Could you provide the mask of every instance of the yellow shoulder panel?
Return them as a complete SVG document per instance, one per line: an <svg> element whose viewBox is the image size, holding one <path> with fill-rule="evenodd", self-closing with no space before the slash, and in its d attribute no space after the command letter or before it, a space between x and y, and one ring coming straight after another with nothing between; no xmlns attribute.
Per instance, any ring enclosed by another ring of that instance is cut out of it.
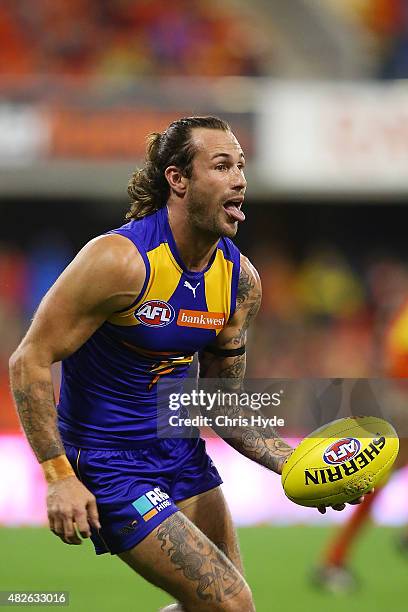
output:
<svg viewBox="0 0 408 612"><path fill-rule="evenodd" d="M147 256L150 264L150 275L148 283L144 293L136 304L124 312L114 314L107 320L111 323L122 326L131 326L138 325L139 321L135 318L134 313L142 302L158 299L165 301L169 300L179 284L182 273L182 271L173 257L167 243L163 243L151 251L147 252Z"/></svg>

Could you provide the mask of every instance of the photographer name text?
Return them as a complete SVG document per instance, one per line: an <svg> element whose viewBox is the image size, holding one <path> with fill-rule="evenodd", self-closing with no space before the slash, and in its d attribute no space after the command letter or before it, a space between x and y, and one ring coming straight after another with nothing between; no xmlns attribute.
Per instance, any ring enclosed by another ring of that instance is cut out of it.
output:
<svg viewBox="0 0 408 612"><path fill-rule="evenodd" d="M215 418L202 415L198 415L194 417L182 417L178 415L173 415L169 417L169 425L173 427L213 427L214 425L218 427L260 427L265 429L269 427L285 427L285 420L276 416L269 418L264 417L258 414L255 414L248 417L239 416L237 417L231 417L224 415L217 415Z"/></svg>

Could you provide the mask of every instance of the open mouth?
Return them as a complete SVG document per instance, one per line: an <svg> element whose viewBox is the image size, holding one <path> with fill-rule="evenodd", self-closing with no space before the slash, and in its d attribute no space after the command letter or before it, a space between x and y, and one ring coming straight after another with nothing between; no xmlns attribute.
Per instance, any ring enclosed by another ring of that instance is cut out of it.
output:
<svg viewBox="0 0 408 612"><path fill-rule="evenodd" d="M241 222L245 220L245 215L241 209L242 204L243 202L243 198L238 198L229 200L223 204L223 207L229 217L235 221Z"/></svg>

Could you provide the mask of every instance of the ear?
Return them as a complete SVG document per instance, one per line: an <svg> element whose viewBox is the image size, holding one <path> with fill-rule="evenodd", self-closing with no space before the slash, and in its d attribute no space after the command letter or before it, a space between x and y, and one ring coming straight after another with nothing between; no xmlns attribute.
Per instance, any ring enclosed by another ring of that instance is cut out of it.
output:
<svg viewBox="0 0 408 612"><path fill-rule="evenodd" d="M188 178L181 173L180 169L175 166L170 166L166 168L164 175L170 186L170 190L176 193L180 197L184 196L187 188L188 182Z"/></svg>

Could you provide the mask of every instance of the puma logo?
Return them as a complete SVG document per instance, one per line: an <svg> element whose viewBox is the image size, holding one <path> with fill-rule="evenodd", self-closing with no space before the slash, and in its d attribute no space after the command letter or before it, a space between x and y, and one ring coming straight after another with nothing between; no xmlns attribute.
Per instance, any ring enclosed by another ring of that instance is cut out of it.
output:
<svg viewBox="0 0 408 612"><path fill-rule="evenodd" d="M187 281L184 282L184 287L188 288L189 289L193 292L194 298L196 297L196 290L200 284L200 282L199 281L195 287L194 287Z"/></svg>

